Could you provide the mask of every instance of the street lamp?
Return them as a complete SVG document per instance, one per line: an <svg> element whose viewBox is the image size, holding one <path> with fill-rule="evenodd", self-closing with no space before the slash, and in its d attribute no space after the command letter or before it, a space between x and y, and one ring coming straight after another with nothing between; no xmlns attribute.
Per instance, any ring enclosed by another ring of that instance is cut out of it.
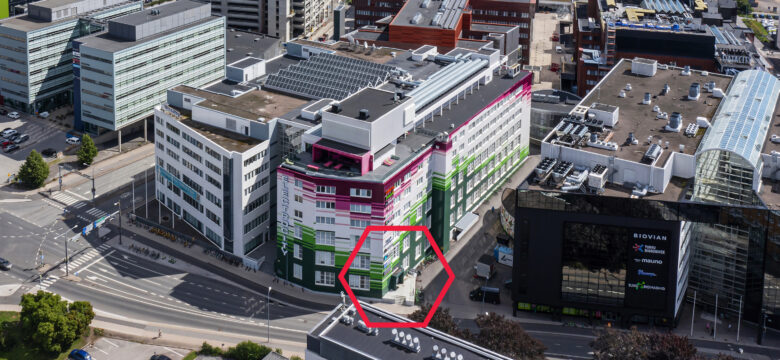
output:
<svg viewBox="0 0 780 360"><path fill-rule="evenodd" d="M270 293L272 288L269 285L267 295L267 321L268 321L267 325L268 333L267 332L268 339L267 341L270 345Z"/></svg>
<svg viewBox="0 0 780 360"><path fill-rule="evenodd" d="M114 203L114 205L118 206L119 227L119 245L122 245L122 219L121 208L122 210L121 203L121 196L117 203Z"/></svg>

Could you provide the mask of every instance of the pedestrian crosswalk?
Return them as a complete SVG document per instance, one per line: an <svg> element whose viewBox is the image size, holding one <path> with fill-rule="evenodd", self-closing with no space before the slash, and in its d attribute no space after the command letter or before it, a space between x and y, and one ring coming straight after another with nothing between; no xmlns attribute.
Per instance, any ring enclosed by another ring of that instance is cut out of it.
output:
<svg viewBox="0 0 780 360"><path fill-rule="evenodd" d="M32 290L33 292L37 292L39 290L45 290L59 279L59 277L55 275L49 275L37 284Z"/></svg>
<svg viewBox="0 0 780 360"><path fill-rule="evenodd" d="M56 192L50 197L60 203L65 205L67 207L71 207L75 209L81 208L87 205L85 201L76 197L76 194L72 194L68 192Z"/></svg>
<svg viewBox="0 0 780 360"><path fill-rule="evenodd" d="M68 273L77 275L78 270L83 266L90 262L93 259L100 256L100 252L107 250L111 246L107 244L103 244L96 248L91 250L76 258L69 262L67 266L67 271ZM65 267L63 267L60 269L62 273L66 273Z"/></svg>
<svg viewBox="0 0 780 360"><path fill-rule="evenodd" d="M109 213L100 209L94 207L86 211L86 214L77 214L76 217L83 221L90 222L97 220L105 216L109 215Z"/></svg>

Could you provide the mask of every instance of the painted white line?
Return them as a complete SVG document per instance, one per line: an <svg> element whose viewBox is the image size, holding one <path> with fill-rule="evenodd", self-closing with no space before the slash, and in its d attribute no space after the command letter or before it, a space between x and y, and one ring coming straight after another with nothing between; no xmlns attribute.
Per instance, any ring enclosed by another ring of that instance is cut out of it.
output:
<svg viewBox="0 0 780 360"><path fill-rule="evenodd" d="M107 355L109 355L109 353L97 347L93 346L88 349L90 350L97 350Z"/></svg>
<svg viewBox="0 0 780 360"><path fill-rule="evenodd" d="M105 338L103 338L104 341L109 344L115 347L119 347L118 345L112 342Z"/></svg>
<svg viewBox="0 0 780 360"><path fill-rule="evenodd" d="M101 261L104 258L100 258L89 264L83 268L78 270L79 271L84 271L88 269L88 268ZM107 254L106 257L110 255L116 251L117 250L113 250Z"/></svg>
<svg viewBox="0 0 780 360"><path fill-rule="evenodd" d="M76 193L69 190L63 190L67 193L75 196L83 200L91 200L81 195ZM90 193L92 191L90 190L86 192L85 195Z"/></svg>
<svg viewBox="0 0 780 360"><path fill-rule="evenodd" d="M137 291L139 291L145 293L149 293L148 291L125 283L114 279L112 279L103 275L98 274L90 270L88 272L103 278L109 281L111 281L126 287L131 288ZM114 290L121 291L117 289L116 289ZM88 280L92 281L93 280L87 279ZM104 286L108 287L109 286L103 285Z"/></svg>
<svg viewBox="0 0 780 360"><path fill-rule="evenodd" d="M184 355L172 349L167 347L162 347L165 349L172 352L177 355L183 357L184 357Z"/></svg>

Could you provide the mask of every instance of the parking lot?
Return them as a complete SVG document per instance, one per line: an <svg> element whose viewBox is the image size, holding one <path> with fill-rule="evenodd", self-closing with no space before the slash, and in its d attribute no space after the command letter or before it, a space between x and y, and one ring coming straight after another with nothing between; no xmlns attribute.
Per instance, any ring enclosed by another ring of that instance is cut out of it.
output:
<svg viewBox="0 0 780 360"><path fill-rule="evenodd" d="M174 360L180 360L190 352L189 350L173 348L155 345L143 344L116 339L100 338L94 344L85 346L83 350L88 351L94 360L148 360L154 355L165 355Z"/></svg>
<svg viewBox="0 0 780 360"><path fill-rule="evenodd" d="M31 115L19 112L21 119L12 119L6 115L0 115L0 130L8 128L17 130L19 134L26 134L30 136L28 140L20 144L20 149L11 153L0 152L0 174L7 179L8 174L15 174L30 152L34 149L40 152L47 148L51 148L57 151L61 151L66 147L65 140L65 132L54 126L44 119L35 118ZM4 107L9 113L16 110Z"/></svg>

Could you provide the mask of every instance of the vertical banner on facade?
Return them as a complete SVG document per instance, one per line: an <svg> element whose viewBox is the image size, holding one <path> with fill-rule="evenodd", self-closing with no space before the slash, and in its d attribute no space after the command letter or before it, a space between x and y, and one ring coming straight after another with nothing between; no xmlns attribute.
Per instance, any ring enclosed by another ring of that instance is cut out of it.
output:
<svg viewBox="0 0 780 360"><path fill-rule="evenodd" d="M626 282L626 292L625 301L628 306L644 308L662 309L666 307L666 295L668 282L669 240L669 233L661 230L633 229L627 233L630 238L626 241L629 255L627 267Z"/></svg>

